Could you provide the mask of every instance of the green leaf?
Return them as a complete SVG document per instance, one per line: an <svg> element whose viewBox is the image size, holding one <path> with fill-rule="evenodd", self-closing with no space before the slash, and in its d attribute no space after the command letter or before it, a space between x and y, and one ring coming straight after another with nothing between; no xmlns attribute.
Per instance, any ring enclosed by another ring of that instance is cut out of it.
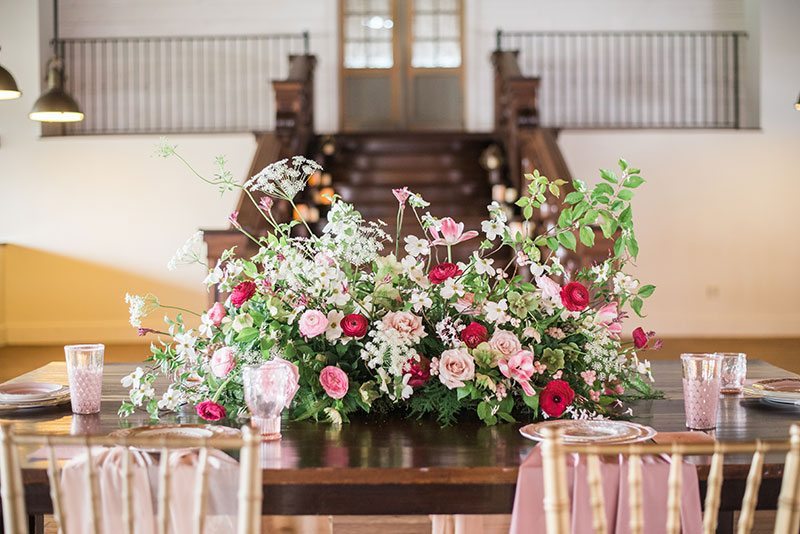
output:
<svg viewBox="0 0 800 534"><path fill-rule="evenodd" d="M591 228L587 226L583 226L580 230L580 240L584 245L588 247L592 247L594 243L595 239L595 233Z"/></svg>
<svg viewBox="0 0 800 534"><path fill-rule="evenodd" d="M548 188L550 192L553 196L558 197L560 196L560 189L558 185L554 183L551 183L548 187Z"/></svg>
<svg viewBox="0 0 800 534"><path fill-rule="evenodd" d="M532 217L533 213L533 207L530 205L526 205L523 209L523 215L526 220L530 219Z"/></svg>
<svg viewBox="0 0 800 534"><path fill-rule="evenodd" d="M600 183L596 185L591 196L596 197L600 195L613 195L614 191L612 187L605 183Z"/></svg>
<svg viewBox="0 0 800 534"><path fill-rule="evenodd" d="M491 406L487 402L483 401L478 404L477 410L477 414L481 420L486 421L491 415Z"/></svg>
<svg viewBox="0 0 800 534"><path fill-rule="evenodd" d="M629 164L628 163L624 158L620 158L618 162L618 164L621 170L624 171L628 168Z"/></svg>
<svg viewBox="0 0 800 534"><path fill-rule="evenodd" d="M547 245L550 250L554 251L558 250L559 246L558 240L555 237L551 236L547 238Z"/></svg>
<svg viewBox="0 0 800 534"><path fill-rule="evenodd" d="M586 225L594 224L599 214L597 210L589 209L583 217L580 223Z"/></svg>
<svg viewBox="0 0 800 534"><path fill-rule="evenodd" d="M570 204L575 204L581 201L584 197L583 193L577 191L573 191L566 195L564 202Z"/></svg>
<svg viewBox="0 0 800 534"><path fill-rule="evenodd" d="M600 169L600 172L601 178L609 182L614 184L618 183L618 180L616 176L612 171L604 169Z"/></svg>
<svg viewBox="0 0 800 534"><path fill-rule="evenodd" d="M627 178L623 184L624 187L631 188L636 188L643 184L646 181L640 176L636 175L632 175Z"/></svg>
<svg viewBox="0 0 800 534"><path fill-rule="evenodd" d="M634 194L634 192L629 189L622 189L618 194L618 198L625 201L629 201L633 198Z"/></svg>
<svg viewBox="0 0 800 534"><path fill-rule="evenodd" d="M647 298L651 296L654 292L656 288L654 285L645 285L640 288L637 294L638 297L643 298Z"/></svg>
<svg viewBox="0 0 800 534"><path fill-rule="evenodd" d="M245 274L252 278L256 277L258 275L258 271L256 266L253 262L249 261L243 261L242 264L243 270Z"/></svg>
<svg viewBox="0 0 800 534"><path fill-rule="evenodd" d="M509 414L504 412L498 412L497 415L500 419L504 420L506 422L513 423L517 422L515 418Z"/></svg>
<svg viewBox="0 0 800 534"><path fill-rule="evenodd" d="M629 206L619 214L619 223L622 225L627 225L631 223L633 217L632 210L630 206Z"/></svg>
<svg viewBox="0 0 800 534"><path fill-rule="evenodd" d="M252 341L259 337L259 330L255 328L251 327L246 327L236 336L235 341L244 343Z"/></svg>
<svg viewBox="0 0 800 534"><path fill-rule="evenodd" d="M627 238L627 249L630 254L635 259L638 255L639 250L639 246L637 241L635 237L632 235Z"/></svg>
<svg viewBox="0 0 800 534"><path fill-rule="evenodd" d="M470 395L472 389L472 385L471 384L467 384L463 387L457 388L457 396L458 400L462 400Z"/></svg>
<svg viewBox="0 0 800 534"><path fill-rule="evenodd" d="M558 223L559 227L564 228L568 227L572 221L572 210L569 208L565 208L567 209L562 210L560 214L558 219Z"/></svg>
<svg viewBox="0 0 800 534"><path fill-rule="evenodd" d="M529 205L530 201L530 197L526 196L521 196L515 203L517 206L522 207Z"/></svg>
<svg viewBox="0 0 800 534"><path fill-rule="evenodd" d="M559 242L566 248L573 251L575 250L577 245L577 241L575 235L571 232L560 232L557 236Z"/></svg>
<svg viewBox="0 0 800 534"><path fill-rule="evenodd" d="M587 190L587 186L585 182L579 179L573 179L573 186L576 191L580 192L584 192Z"/></svg>
<svg viewBox="0 0 800 534"><path fill-rule="evenodd" d="M537 395L529 396L523 393L522 396L523 402L535 412L538 410L539 404L539 396Z"/></svg>
<svg viewBox="0 0 800 534"><path fill-rule="evenodd" d="M621 237L619 237L615 242L613 248L614 255L618 257L621 253L623 251L625 244L625 239Z"/></svg>
<svg viewBox="0 0 800 534"><path fill-rule="evenodd" d="M642 315L641 310L643 305L643 301L641 298L637 297L631 301L631 307L636 314L640 317L642 317Z"/></svg>

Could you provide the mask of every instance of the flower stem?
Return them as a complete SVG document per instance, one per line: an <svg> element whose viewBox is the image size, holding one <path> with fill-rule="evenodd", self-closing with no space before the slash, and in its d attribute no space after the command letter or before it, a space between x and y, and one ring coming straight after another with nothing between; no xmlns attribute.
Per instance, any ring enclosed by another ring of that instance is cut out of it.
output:
<svg viewBox="0 0 800 534"><path fill-rule="evenodd" d="M220 386L215 393L211 400L216 403L224 390L235 374L231 371L228 376L224 382Z"/></svg>
<svg viewBox="0 0 800 534"><path fill-rule="evenodd" d="M174 306L159 304L159 307L167 309L171 309L185 312L194 315L201 318L201 314L188 309L176 306Z"/></svg>

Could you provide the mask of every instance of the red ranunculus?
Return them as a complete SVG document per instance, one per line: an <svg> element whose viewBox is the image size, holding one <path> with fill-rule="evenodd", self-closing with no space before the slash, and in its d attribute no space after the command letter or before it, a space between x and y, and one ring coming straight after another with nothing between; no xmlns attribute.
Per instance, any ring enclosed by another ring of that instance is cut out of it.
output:
<svg viewBox="0 0 800 534"><path fill-rule="evenodd" d="M566 309L570 311L581 311L587 308L589 301L589 293L587 288L582 284L578 282L570 282L561 289L560 295L562 302Z"/></svg>
<svg viewBox="0 0 800 534"><path fill-rule="evenodd" d="M543 412L550 417L560 417L566 409L574 400L575 393L566 381L562 380L551 380L540 393L540 406Z"/></svg>
<svg viewBox="0 0 800 534"><path fill-rule="evenodd" d="M343 317L340 323L343 334L348 337L356 338L360 338L366 335L369 323L366 317L358 313L352 313Z"/></svg>
<svg viewBox="0 0 800 534"><path fill-rule="evenodd" d="M238 308L240 307L251 298L252 298L256 291L256 284L252 281L248 280L240 283L234 287L230 297L231 303Z"/></svg>
<svg viewBox="0 0 800 534"><path fill-rule="evenodd" d="M444 262L437 265L429 272L428 277L429 281L433 284L439 284L450 278L461 275L463 272L457 265L448 262Z"/></svg>
<svg viewBox="0 0 800 534"><path fill-rule="evenodd" d="M488 341L489 337L486 327L479 323L473 321L460 332L460 339L471 349L476 348L480 343Z"/></svg>
<svg viewBox="0 0 800 534"><path fill-rule="evenodd" d="M226 409L221 405L211 400L207 400L200 403L196 406L196 413L203 419L209 421L218 421L226 417Z"/></svg>
<svg viewBox="0 0 800 534"><path fill-rule="evenodd" d="M423 385L431 378L430 369L430 360L424 356L419 355L419 362L414 358L409 359L406 365L406 370L411 376L407 384L413 388L424 386Z"/></svg>
<svg viewBox="0 0 800 534"><path fill-rule="evenodd" d="M637 328L633 330L632 335L634 346L638 349L642 349L646 348L648 344L649 338L646 332L641 327L637 327Z"/></svg>

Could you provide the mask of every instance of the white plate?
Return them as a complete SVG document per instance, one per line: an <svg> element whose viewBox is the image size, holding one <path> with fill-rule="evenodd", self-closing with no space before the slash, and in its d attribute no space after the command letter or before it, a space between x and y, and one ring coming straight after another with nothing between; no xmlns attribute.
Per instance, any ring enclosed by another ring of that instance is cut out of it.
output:
<svg viewBox="0 0 800 534"><path fill-rule="evenodd" d="M0 385L0 403L8 404L15 403L27 403L40 400L56 398L68 393L68 388L60 384L50 383L28 382L13 382Z"/></svg>
<svg viewBox="0 0 800 534"><path fill-rule="evenodd" d="M158 425L144 426L117 430L110 433L109 436L119 438L150 437L154 438L161 437L167 438L171 437L194 438L199 439L217 437L238 437L241 433L239 429L217 425L190 425L169 424L167 425ZM148 452L159 452L161 447L143 447L139 449Z"/></svg>
<svg viewBox="0 0 800 534"><path fill-rule="evenodd" d="M572 444L587 443L630 443L650 440L656 435L656 431L650 427L627 421L597 420L551 420L524 426L520 429L520 433L526 438L536 441L542 441L544 437L542 431L545 427L556 426L562 429L564 442Z"/></svg>

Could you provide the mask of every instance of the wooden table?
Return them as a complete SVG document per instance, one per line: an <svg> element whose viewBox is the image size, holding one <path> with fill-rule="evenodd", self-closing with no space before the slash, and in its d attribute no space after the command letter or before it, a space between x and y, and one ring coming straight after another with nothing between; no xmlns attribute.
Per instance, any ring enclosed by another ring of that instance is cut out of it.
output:
<svg viewBox="0 0 800 534"><path fill-rule="evenodd" d="M511 513L518 467L533 445L518 434L519 424L505 424L488 428L474 422L441 429L435 423L407 420L380 423L354 422L337 429L327 424L284 422L283 440L262 445L265 515L455 514L494 514ZM0 415L0 420L13 423L16 431L43 433L105 433L123 426L148 424L146 413L121 421L115 413L126 393L118 379L132 370L134 364L106 364L102 412L96 416L73 416L68 405L46 411ZM716 436L722 440L780 439L788 437L789 425L798 418L798 412L768 409L749 399L726 397L722 401ZM633 404L634 420L663 431L684 431L684 418L679 361L653 361L653 373L666 398ZM750 457L727 457L721 510L735 510L740 503ZM24 473L29 514L44 514L52 511L43 464L29 464ZM768 456L758 505L760 509L775 509L783 464L782 455ZM15 379L67 383L64 363L52 363ZM753 379L794 375L758 360L748 362L748 376ZM198 422L193 414L165 416L164 422ZM696 459L702 484L707 470L704 459Z"/></svg>

